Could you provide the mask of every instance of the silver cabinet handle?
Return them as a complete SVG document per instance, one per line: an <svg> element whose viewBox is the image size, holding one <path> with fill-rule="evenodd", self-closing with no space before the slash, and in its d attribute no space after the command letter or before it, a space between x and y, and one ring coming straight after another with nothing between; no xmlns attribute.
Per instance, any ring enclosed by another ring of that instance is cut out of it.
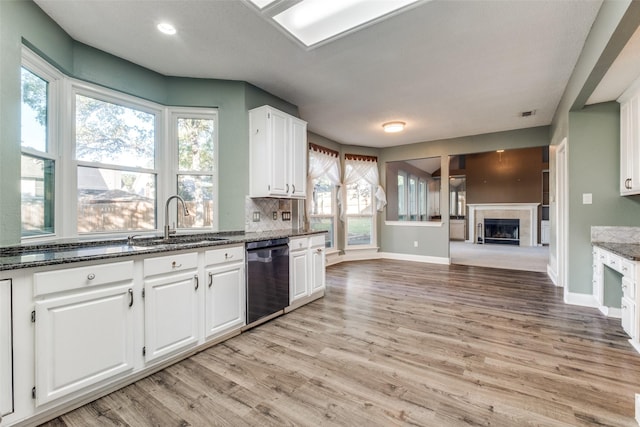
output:
<svg viewBox="0 0 640 427"><path fill-rule="evenodd" d="M199 287L199 278L197 274L195 276L194 274L195 284L195 290L197 291Z"/></svg>
<svg viewBox="0 0 640 427"><path fill-rule="evenodd" d="M233 254L229 255L228 253L225 253L225 259L230 259L234 258L234 255Z"/></svg>
<svg viewBox="0 0 640 427"><path fill-rule="evenodd" d="M286 184L286 193L289 193L289 184Z"/></svg>
<svg viewBox="0 0 640 427"><path fill-rule="evenodd" d="M295 193L295 186L296 185L292 184L292 194Z"/></svg>
<svg viewBox="0 0 640 427"><path fill-rule="evenodd" d="M317 251L318 253L322 253L323 249L322 248L318 248Z"/></svg>
<svg viewBox="0 0 640 427"><path fill-rule="evenodd" d="M129 303L129 307L130 309L133 305L134 300L133 291L130 287L128 290L130 300Z"/></svg>
<svg viewBox="0 0 640 427"><path fill-rule="evenodd" d="M173 261L171 265L171 267L175 269L175 268L179 268L182 267L182 264L178 264L176 261Z"/></svg>
<svg viewBox="0 0 640 427"><path fill-rule="evenodd" d="M88 280L92 280L95 279L95 274L93 273L89 273L91 274L88 274L87 278Z"/></svg>
<svg viewBox="0 0 640 427"><path fill-rule="evenodd" d="M208 286L210 289L213 283L213 275L210 271L210 273L208 273L209 279L208 284Z"/></svg>

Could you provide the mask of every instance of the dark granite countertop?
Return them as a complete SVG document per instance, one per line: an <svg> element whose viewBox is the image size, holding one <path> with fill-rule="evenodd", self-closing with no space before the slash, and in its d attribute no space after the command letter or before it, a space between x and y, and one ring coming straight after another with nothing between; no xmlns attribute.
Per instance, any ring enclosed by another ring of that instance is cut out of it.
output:
<svg viewBox="0 0 640 427"><path fill-rule="evenodd" d="M120 239L81 241L76 239L67 239L45 244L22 245L0 248L0 271L37 267L86 261L98 260L146 254L153 254L180 250L205 248L280 238L320 234L325 232L297 230L279 230L266 232L227 232L175 235L166 240L157 236L135 237L130 245L127 239Z"/></svg>
<svg viewBox="0 0 640 427"><path fill-rule="evenodd" d="M640 261L640 244L624 243L602 242L592 242L592 245L606 250L611 252L624 258L633 261Z"/></svg>

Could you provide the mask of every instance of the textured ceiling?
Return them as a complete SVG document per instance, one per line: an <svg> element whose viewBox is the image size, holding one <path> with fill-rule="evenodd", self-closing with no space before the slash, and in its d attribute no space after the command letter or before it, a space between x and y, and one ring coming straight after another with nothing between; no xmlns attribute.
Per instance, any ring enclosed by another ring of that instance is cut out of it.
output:
<svg viewBox="0 0 640 427"><path fill-rule="evenodd" d="M549 124L600 6L602 0L432 0L315 49L306 50L276 27L252 5L243 1L203 0L36 0L37 4L75 39L166 75L241 80L247 81L298 106L301 117L309 123L309 130L344 144L380 147ZM407 121L406 131L399 134L383 134L380 124L392 120ZM179 29L176 36L168 37L156 31L155 25L164 19L171 22ZM536 109L534 117L520 118L519 112Z"/></svg>

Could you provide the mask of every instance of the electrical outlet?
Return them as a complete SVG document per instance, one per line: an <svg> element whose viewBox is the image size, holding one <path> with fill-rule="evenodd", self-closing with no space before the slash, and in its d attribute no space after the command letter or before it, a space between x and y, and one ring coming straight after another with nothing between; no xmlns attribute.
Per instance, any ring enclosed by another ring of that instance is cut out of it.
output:
<svg viewBox="0 0 640 427"><path fill-rule="evenodd" d="M283 211L282 214L282 220L285 221L290 221L291 219L291 212L289 211Z"/></svg>
<svg viewBox="0 0 640 427"><path fill-rule="evenodd" d="M255 222L259 222L260 220L260 212L258 211L254 211L253 214L253 221Z"/></svg>
<svg viewBox="0 0 640 427"><path fill-rule="evenodd" d="M278 215L277 211L273 211L272 214L272 218L273 220L277 220L278 219Z"/></svg>
<svg viewBox="0 0 640 427"><path fill-rule="evenodd" d="M414 247L418 247L418 241L414 241Z"/></svg>

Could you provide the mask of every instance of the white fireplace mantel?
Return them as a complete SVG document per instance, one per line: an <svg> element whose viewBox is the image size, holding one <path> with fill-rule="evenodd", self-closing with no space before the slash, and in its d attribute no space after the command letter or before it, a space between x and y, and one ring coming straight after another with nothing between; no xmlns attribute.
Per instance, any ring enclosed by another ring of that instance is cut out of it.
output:
<svg viewBox="0 0 640 427"><path fill-rule="evenodd" d="M536 246L538 239L537 233L538 229L538 209L539 203L490 203L486 204L467 204L468 214L469 240L466 242L477 243L477 228L476 219L478 211L521 211L521 214L526 216L529 220L528 239L520 242L521 246ZM497 219L502 219L498 214Z"/></svg>

